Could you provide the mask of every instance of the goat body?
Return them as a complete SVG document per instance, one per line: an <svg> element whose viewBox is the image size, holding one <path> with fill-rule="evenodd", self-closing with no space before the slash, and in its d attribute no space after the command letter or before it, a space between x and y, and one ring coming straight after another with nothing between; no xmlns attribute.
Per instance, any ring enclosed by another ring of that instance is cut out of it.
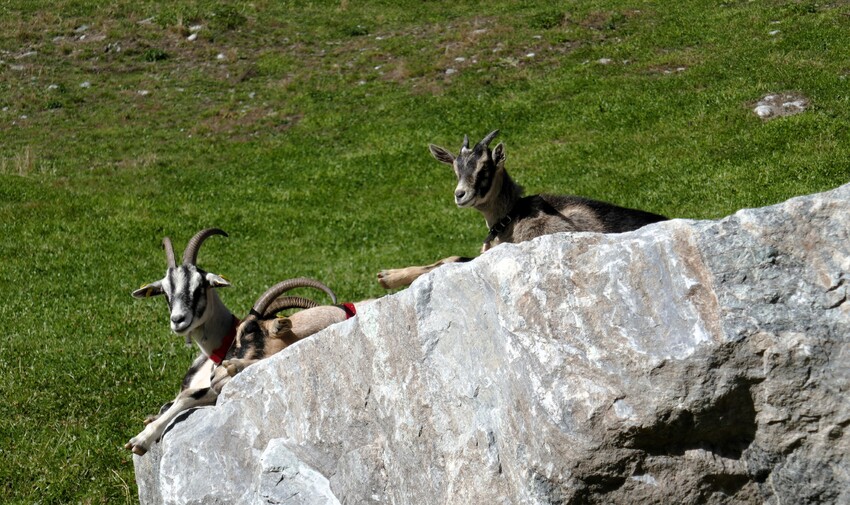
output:
<svg viewBox="0 0 850 505"><path fill-rule="evenodd" d="M585 232L618 233L631 231L648 224L666 219L656 214L634 209L630 209L576 196L540 194L521 198L517 201L509 215L510 219L494 236L493 245L504 242L520 242L551 233L584 231Z"/></svg>
<svg viewBox="0 0 850 505"><path fill-rule="evenodd" d="M283 318L276 318L273 313L266 312L263 317L252 321L250 317L243 321L238 330L238 339L243 343L242 347L234 346L232 355L220 363L229 375L233 376L258 361L276 353L294 343L337 323L342 322L354 316L360 308L370 301L356 302L356 304L328 305L309 307ZM265 354L261 356L255 353L245 351L245 347L264 348Z"/></svg>
<svg viewBox="0 0 850 505"><path fill-rule="evenodd" d="M439 161L453 166L458 182L455 192L455 200L458 207L470 207L482 212L489 230L482 247L482 252L502 242L520 242L551 233L566 232L586 232L617 233L635 230L645 225L668 219L663 216L640 210L621 207L611 204L577 196L542 194L523 197L523 188L514 182L503 166L506 158L503 144L499 143L491 152L487 144L498 134L497 130L489 134L471 150L467 136L457 157L445 149L434 145L429 146L431 153ZM446 263L469 261L469 257L451 256L430 265L384 270L377 275L380 283L386 290L406 286L420 276Z"/></svg>

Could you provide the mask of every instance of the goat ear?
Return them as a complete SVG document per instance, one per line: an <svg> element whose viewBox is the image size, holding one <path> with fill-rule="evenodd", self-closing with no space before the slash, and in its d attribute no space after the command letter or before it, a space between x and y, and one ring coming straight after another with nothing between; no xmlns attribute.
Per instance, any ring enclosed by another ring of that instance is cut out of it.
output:
<svg viewBox="0 0 850 505"><path fill-rule="evenodd" d="M291 321L288 317L278 316L270 320L266 329L269 335L275 338L282 338L287 332L291 332L293 326Z"/></svg>
<svg viewBox="0 0 850 505"><path fill-rule="evenodd" d="M148 284L144 285L131 293L134 298L145 298L154 296L163 295L164 291L162 287L162 281L161 280Z"/></svg>
<svg viewBox="0 0 850 505"><path fill-rule="evenodd" d="M504 165L506 157L505 152L504 146L501 142L493 149L493 157L495 165L500 169L504 169Z"/></svg>
<svg viewBox="0 0 850 505"><path fill-rule="evenodd" d="M227 287L231 286L230 282L222 276L212 273L207 272L205 278L211 287L216 288L223 287Z"/></svg>
<svg viewBox="0 0 850 505"><path fill-rule="evenodd" d="M443 148L432 144L429 144L429 149L432 155L436 160L446 164L453 165L455 158L450 152Z"/></svg>

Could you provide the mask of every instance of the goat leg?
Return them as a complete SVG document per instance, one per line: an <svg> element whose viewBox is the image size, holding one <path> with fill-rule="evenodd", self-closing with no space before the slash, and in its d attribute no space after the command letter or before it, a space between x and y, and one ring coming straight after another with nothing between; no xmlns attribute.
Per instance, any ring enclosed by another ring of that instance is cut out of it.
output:
<svg viewBox="0 0 850 505"><path fill-rule="evenodd" d="M209 387L196 389L188 389L180 393L171 407L154 421L147 425L144 430L130 440L124 447L139 455L143 455L149 450L153 443L159 440L170 422L182 412L191 408L215 404L218 394Z"/></svg>
<svg viewBox="0 0 850 505"><path fill-rule="evenodd" d="M226 360L222 361L221 365L226 371L229 377L232 377L241 372L246 368L251 365L261 360L258 359L249 359L233 358L235 359Z"/></svg>
<svg viewBox="0 0 850 505"><path fill-rule="evenodd" d="M143 421L143 425L147 425L154 421L158 418L172 406L173 401L166 403L162 406L157 414L147 416Z"/></svg>
<svg viewBox="0 0 850 505"><path fill-rule="evenodd" d="M385 289L392 289L409 286L415 280L419 277L447 263L464 262L470 261L473 258L456 256L450 256L430 265L424 266L414 266L398 269L390 269L381 271L378 275L378 280L381 286Z"/></svg>
<svg viewBox="0 0 850 505"><path fill-rule="evenodd" d="M214 369L212 360L207 360L195 369L194 374L195 381L182 390L173 401L166 405L167 409L146 425L142 432L129 440L125 447L138 455L144 455L155 442L160 439L168 426L181 412L195 407L211 405L215 405L220 389L216 390L210 386L215 378L224 374Z"/></svg>

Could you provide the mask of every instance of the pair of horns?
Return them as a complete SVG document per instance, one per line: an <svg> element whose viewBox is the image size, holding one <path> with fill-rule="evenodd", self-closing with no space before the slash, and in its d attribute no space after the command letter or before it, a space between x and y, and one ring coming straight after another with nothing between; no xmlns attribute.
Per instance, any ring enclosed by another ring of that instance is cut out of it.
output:
<svg viewBox="0 0 850 505"><path fill-rule="evenodd" d="M191 238L184 251L182 261L182 265L195 265L197 260L197 255L201 246L206 239L214 235L221 235L227 237L227 233L220 229L214 228L208 228L200 231ZM169 237L163 237L163 247L165 250L168 268L176 268L175 256L172 244Z"/></svg>
<svg viewBox="0 0 850 505"><path fill-rule="evenodd" d="M484 137L481 141L477 143L475 147L481 146L488 147L490 142L499 134L499 130L494 130ZM467 135L464 135L464 139L462 147L463 150L469 150L469 139Z"/></svg>

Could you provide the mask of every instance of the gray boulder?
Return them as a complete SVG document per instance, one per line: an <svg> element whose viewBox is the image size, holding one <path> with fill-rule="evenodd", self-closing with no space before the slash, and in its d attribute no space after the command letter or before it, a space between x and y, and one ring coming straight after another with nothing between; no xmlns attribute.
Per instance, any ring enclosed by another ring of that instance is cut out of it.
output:
<svg viewBox="0 0 850 505"><path fill-rule="evenodd" d="M498 246L471 263L446 265L401 292L375 301L355 318L332 327L243 372L226 387L216 407L195 410L180 418L146 456L134 458L141 502L177 504L339 504L796 503L850 503L850 305L847 301L850 275L850 189L848 185L826 193L793 199L772 207L742 211L719 221L673 220L621 235L580 234L547 236L523 244Z"/></svg>

